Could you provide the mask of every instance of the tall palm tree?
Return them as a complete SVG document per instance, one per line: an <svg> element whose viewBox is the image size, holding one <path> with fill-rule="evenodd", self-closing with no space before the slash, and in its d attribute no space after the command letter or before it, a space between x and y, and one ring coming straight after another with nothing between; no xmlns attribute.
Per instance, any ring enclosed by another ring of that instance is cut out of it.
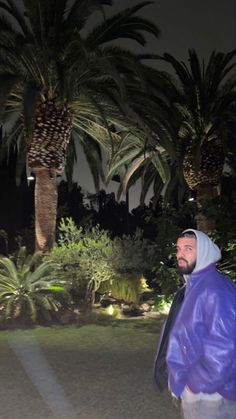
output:
<svg viewBox="0 0 236 419"><path fill-rule="evenodd" d="M232 129L232 123L235 127L236 116L233 111L236 101L236 89L235 64L236 50L226 53L213 51L207 64L200 62L195 50L189 50L188 64L179 61L169 54L164 54L164 60L171 64L176 73L177 79L175 83L176 87L177 99L173 105L179 115L180 123L178 134L178 151L183 170L184 177L188 185L195 193L199 211L196 219L198 228L206 232L214 228L214 220L207 219L201 212L202 203L218 194L217 188L220 184L224 164L228 154L232 149L232 137L236 137Z"/></svg>
<svg viewBox="0 0 236 419"><path fill-rule="evenodd" d="M137 57L127 49L114 46L111 42L123 38L132 40L145 46L145 32L158 36L160 32L156 26L136 13L151 2L145 1L133 7L126 9L106 20L103 6L112 6L112 0L37 0L23 0L23 10L18 6L18 2L13 0L0 1L0 84L1 88L0 104L3 111L2 119L13 123L7 141L17 145L20 157L19 169L25 164L25 158L30 169L36 177L35 192L35 216L36 250L48 250L53 246L55 235L57 196L56 176L64 169L66 158L68 165L72 162L74 140L79 138L89 156L91 168L98 187L101 172L97 163L101 158L99 144L111 149L118 136L110 131L110 124L123 125L131 122L127 120L129 110L125 103L125 84L128 77L140 78L141 66ZM91 30L85 30L95 11L102 11L102 21Z"/></svg>
<svg viewBox="0 0 236 419"><path fill-rule="evenodd" d="M119 175L120 181L119 196L133 185L137 180L141 178L141 188L140 203L143 204L148 191L153 187L153 206L155 206L161 194L164 198L164 204L169 203L172 199L181 203L186 191L186 186L183 178L182 173L176 158L176 147L177 135L179 124L179 116L173 111L172 106L173 101L176 100L176 88L174 88L169 74L165 72L161 72L151 67L145 66L143 70L147 88L145 92L140 90L140 88L137 84L129 85L129 100L130 105L137 115L141 118L143 123L141 127L137 130L123 129L121 135L121 141L117 142L114 148L109 161L109 167L108 178L110 179L115 175ZM176 196L173 199L174 191ZM175 174L178 170L178 176Z"/></svg>
<svg viewBox="0 0 236 419"><path fill-rule="evenodd" d="M236 79L234 73L236 51L225 53L212 53L206 66L200 63L195 50L189 50L189 65L179 61L169 54L165 54L160 58L171 64L176 73L177 78L162 74L162 86L156 82L161 79L156 70L147 68L148 80L153 94L145 97L146 103L145 109L149 109L149 117L144 118L152 133L147 142L138 141L127 136L124 141L122 147L123 151L128 150L124 155L124 162L119 155L119 149L113 157L110 173L114 174L114 170L123 170L122 187L126 187L132 176L134 181L141 175L143 180L145 193L150 184L154 179L154 192L157 196L160 191L166 195L166 203L178 183L181 197L185 196L186 183L196 194L199 211L197 222L198 228L207 231L214 225L201 214L201 203L214 196L221 177L225 161L233 162L232 155L235 145L235 131L236 117L235 113L236 99ZM165 164L159 165L161 157ZM127 167L122 163L128 162Z"/></svg>

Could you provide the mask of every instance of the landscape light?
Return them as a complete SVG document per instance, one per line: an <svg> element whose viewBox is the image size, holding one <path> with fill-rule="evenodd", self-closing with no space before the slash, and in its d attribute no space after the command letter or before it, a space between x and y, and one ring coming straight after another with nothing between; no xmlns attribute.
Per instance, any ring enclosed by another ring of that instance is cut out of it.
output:
<svg viewBox="0 0 236 419"><path fill-rule="evenodd" d="M114 308L113 305L109 305L108 310L108 314L112 316L114 312Z"/></svg>

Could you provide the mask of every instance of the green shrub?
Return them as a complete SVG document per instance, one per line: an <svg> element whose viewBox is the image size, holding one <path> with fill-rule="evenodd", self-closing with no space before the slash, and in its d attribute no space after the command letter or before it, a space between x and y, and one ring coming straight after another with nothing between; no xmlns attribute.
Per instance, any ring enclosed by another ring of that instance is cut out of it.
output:
<svg viewBox="0 0 236 419"><path fill-rule="evenodd" d="M156 244L149 239L143 238L141 230L137 230L133 236L129 236L115 237L113 241L113 268L116 272L114 279L111 283L106 285L106 289L110 290L113 297L128 302L139 303L142 291L142 278L146 273L152 271L156 255Z"/></svg>
<svg viewBox="0 0 236 419"><path fill-rule="evenodd" d="M39 254L27 255L26 248L22 246L16 256L10 257L0 257L0 299L2 308L1 313L3 320L11 320L35 323L40 318L49 320L58 309L58 304L64 291L64 287L60 283L53 275L53 271L55 267L53 263L49 261L42 263L35 269Z"/></svg>
<svg viewBox="0 0 236 419"><path fill-rule="evenodd" d="M109 294L116 299L121 300L127 303L133 303L137 304L140 302L140 298L142 290L142 278L139 273L133 272L131 273L117 274L116 278L110 283L102 284L98 291L101 293L105 293Z"/></svg>
<svg viewBox="0 0 236 419"><path fill-rule="evenodd" d="M88 281L83 273L79 260L81 251L82 243L72 243L67 245L55 246L51 253L46 258L56 263L55 274L59 280L63 282L65 287L70 293L74 302L78 302L84 299L86 293L87 285Z"/></svg>
<svg viewBox="0 0 236 419"><path fill-rule="evenodd" d="M154 242L148 239L144 238L141 230L137 229L134 235L130 236L115 237L113 241L114 265L115 268L118 273L128 272L134 272L139 273L141 277L144 272L152 270L156 257L157 246Z"/></svg>
<svg viewBox="0 0 236 419"><path fill-rule="evenodd" d="M127 302L139 303L142 291L142 278L147 272L151 272L156 259L156 244L150 240L143 237L141 230L137 230L133 236L122 236L122 238L116 237L114 238L113 243L114 263L113 265L116 272L116 276L113 282L111 283L110 288L112 295L116 298L121 299Z"/></svg>
<svg viewBox="0 0 236 419"><path fill-rule="evenodd" d="M179 287L182 286L183 282L184 281L182 276L175 267L170 267L163 265L165 264L161 264L155 268L155 271L156 277L153 281L154 286L156 285L159 290L158 294L159 294L163 295L166 300L171 299L172 299L174 294Z"/></svg>
<svg viewBox="0 0 236 419"><path fill-rule="evenodd" d="M226 275L228 275L235 283L236 281L236 239L229 239L222 252L222 259L218 262L217 266L220 271Z"/></svg>
<svg viewBox="0 0 236 419"><path fill-rule="evenodd" d="M155 310L160 312L163 313L167 314L169 311L171 304L173 300L173 299L171 296L167 297L164 296L166 295L158 295L155 300L154 307Z"/></svg>
<svg viewBox="0 0 236 419"><path fill-rule="evenodd" d="M94 295L96 291L105 292L112 289L112 293L118 298L128 301L139 301L140 291L140 279L143 273L147 269L151 270L155 256L155 245L149 240L143 238L141 232L138 230L134 236L124 236L120 238L111 239L108 232L99 228L99 226L83 228L78 228L75 224L72 219L68 218L61 221L59 228L59 236L58 245L54 248L49 256L49 259L57 263L59 267L56 273L66 284L73 297L76 302L85 301L90 299L94 300ZM137 275L137 279L130 279Z"/></svg>
<svg viewBox="0 0 236 419"><path fill-rule="evenodd" d="M78 228L75 224L72 219L68 218L61 221L59 228L59 240L58 244L49 255L49 259L57 263L58 267L56 274L64 281L68 289L77 303L84 302L90 304L94 301L95 292L98 290L102 282L113 281L115 274L113 267L112 241L107 231L100 230L98 226L85 228Z"/></svg>

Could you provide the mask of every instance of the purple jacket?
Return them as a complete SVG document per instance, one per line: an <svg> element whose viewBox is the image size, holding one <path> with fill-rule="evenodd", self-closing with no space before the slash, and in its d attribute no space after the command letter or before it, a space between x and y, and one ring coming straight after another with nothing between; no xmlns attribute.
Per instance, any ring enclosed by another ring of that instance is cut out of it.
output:
<svg viewBox="0 0 236 419"><path fill-rule="evenodd" d="M192 273L187 282L184 301L182 305L170 334L166 360L168 365L169 377L169 385L172 392L179 398L186 384L193 393L203 392L210 394L217 392L227 399L236 401L236 285L226 276L218 272L213 263L203 269Z"/></svg>

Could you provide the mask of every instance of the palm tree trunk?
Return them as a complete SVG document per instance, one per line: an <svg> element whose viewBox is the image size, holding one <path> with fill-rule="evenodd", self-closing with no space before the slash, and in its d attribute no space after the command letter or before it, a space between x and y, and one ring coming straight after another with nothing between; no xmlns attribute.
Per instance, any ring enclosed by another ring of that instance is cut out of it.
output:
<svg viewBox="0 0 236 419"><path fill-rule="evenodd" d="M211 200L212 199L216 196L216 189L213 185L207 184L202 184L204 185L200 185L196 188L197 196L196 195L198 213L195 217L196 225L198 230L202 231L207 234L208 233L214 230L215 226L215 220L212 218L207 217L202 211L202 203L206 204L206 202Z"/></svg>
<svg viewBox="0 0 236 419"><path fill-rule="evenodd" d="M49 251L52 249L55 242L56 218L57 214L57 197L58 195L57 190L56 175L56 171L46 168L40 167L42 168L33 168L33 172L36 178L35 189L35 251L39 251L39 250L44 252Z"/></svg>

